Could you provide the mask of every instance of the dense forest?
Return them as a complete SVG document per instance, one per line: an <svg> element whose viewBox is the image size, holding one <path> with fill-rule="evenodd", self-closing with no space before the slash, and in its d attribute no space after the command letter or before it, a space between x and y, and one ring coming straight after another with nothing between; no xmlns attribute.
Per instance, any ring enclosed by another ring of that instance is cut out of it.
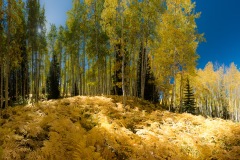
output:
<svg viewBox="0 0 240 160"><path fill-rule="evenodd" d="M196 69L199 56L196 51L200 42L204 41L203 34L198 33L196 19L200 17L200 13L195 12L196 4L189 0L88 0L72 0L72 9L68 11L66 25L58 27L51 23L49 30L46 29L45 9L40 4L39 0L0 0L0 82L1 110L17 104L36 103L41 100L80 95L122 95L124 107L128 97L136 97L158 103L170 111L177 112L185 112L212 117L219 117L239 121L240 101L239 91L240 84L239 80L240 72L233 63L229 67L222 65L213 65L210 61L204 69Z"/></svg>

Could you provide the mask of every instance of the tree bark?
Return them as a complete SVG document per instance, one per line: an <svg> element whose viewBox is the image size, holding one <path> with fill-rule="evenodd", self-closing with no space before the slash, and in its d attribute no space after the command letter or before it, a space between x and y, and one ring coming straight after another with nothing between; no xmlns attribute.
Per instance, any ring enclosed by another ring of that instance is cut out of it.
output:
<svg viewBox="0 0 240 160"><path fill-rule="evenodd" d="M2 64L4 63L1 63L1 85L0 83L1 87L0 86L1 94L1 108L0 109L4 108L3 107L3 98L4 100L3 93L3 82L4 78L2 77L4 77L3 66Z"/></svg>
<svg viewBox="0 0 240 160"><path fill-rule="evenodd" d="M125 68L124 70L125 66L124 68L125 60L125 55L122 50L122 58L123 56L122 63L122 85L123 99L123 105L125 108L126 104L126 94L125 91L126 93L125 86Z"/></svg>
<svg viewBox="0 0 240 160"><path fill-rule="evenodd" d="M10 69L9 66L10 68L9 62L10 64L10 55L9 55L11 43L11 30L10 32L11 24L11 0L8 0L8 14L7 18L8 20L7 35L7 50L5 62L5 108L9 107L8 106L8 98L9 90L8 92L9 86L9 73Z"/></svg>
<svg viewBox="0 0 240 160"><path fill-rule="evenodd" d="M67 72L67 68L66 64L67 64L66 60L66 56L67 56L65 52L64 61L64 78L63 91L63 97L66 97L66 86Z"/></svg>
<svg viewBox="0 0 240 160"><path fill-rule="evenodd" d="M142 56L141 61L142 59L141 64L141 98L144 99L145 84L146 78L146 56L147 58L146 50L143 44L145 42L142 42L141 46L142 50L141 48L142 55L141 53Z"/></svg>
<svg viewBox="0 0 240 160"><path fill-rule="evenodd" d="M182 113L183 103L183 70L181 73L180 87L180 101L179 112Z"/></svg>
<svg viewBox="0 0 240 160"><path fill-rule="evenodd" d="M17 102L18 98L18 71L17 69L15 74L16 78L16 83L15 86L16 84L15 92L15 97Z"/></svg>
<svg viewBox="0 0 240 160"><path fill-rule="evenodd" d="M86 60L86 41L85 43L86 39L86 33L84 33L83 42L83 63L82 61L83 65L83 78L82 76L83 82L83 95L86 95L86 90L85 92L86 88L86 76L85 78L86 73L85 75L86 70L85 65L86 65L85 60L86 62L85 58Z"/></svg>
<svg viewBox="0 0 240 160"><path fill-rule="evenodd" d="M125 81L125 57L124 48L125 50L124 43L124 37L123 37L124 35L123 30L124 32L123 23L124 23L123 18L123 14L122 12L121 15L121 41L120 39L121 43L121 46L120 51L122 58L122 70L121 68L122 72L122 84L123 100L123 104L124 108L126 105L126 96ZM123 10L121 11L123 12Z"/></svg>

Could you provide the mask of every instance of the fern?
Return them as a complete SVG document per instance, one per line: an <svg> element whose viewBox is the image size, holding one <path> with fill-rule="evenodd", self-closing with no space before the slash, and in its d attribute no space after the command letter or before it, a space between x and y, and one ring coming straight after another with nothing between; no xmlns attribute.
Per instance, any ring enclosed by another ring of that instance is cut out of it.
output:
<svg viewBox="0 0 240 160"><path fill-rule="evenodd" d="M147 102L138 100L136 104L130 99L127 101L128 109L121 107L120 101L121 97L113 99L102 97L81 97L79 96L66 99L43 102L31 108L27 107L17 107L4 110L4 114L8 115L4 119L0 119L0 154L3 160L14 159L38 160L53 159L61 160L62 159L88 159L92 160L103 159L137 159L141 160L148 159L238 159L240 151L240 129L239 124L219 119L207 119L201 116L195 116L185 113L181 114L171 113L167 111L156 110Z"/></svg>

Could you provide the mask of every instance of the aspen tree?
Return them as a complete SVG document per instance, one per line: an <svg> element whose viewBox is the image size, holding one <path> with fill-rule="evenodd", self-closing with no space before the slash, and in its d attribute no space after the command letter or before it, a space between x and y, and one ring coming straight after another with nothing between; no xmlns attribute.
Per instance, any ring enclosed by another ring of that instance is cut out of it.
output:
<svg viewBox="0 0 240 160"><path fill-rule="evenodd" d="M4 60L3 62L4 50L4 44L5 40L4 33L4 23L3 25L4 19L3 20L4 16L3 0L0 0L0 40L1 38L0 45L0 95L1 93L0 109L2 109L3 105L3 98L4 100L3 91L3 78L4 78L3 74L4 66L3 64Z"/></svg>
<svg viewBox="0 0 240 160"><path fill-rule="evenodd" d="M39 23L40 9L40 5L39 0L27 0L27 11L28 17L27 22L27 26L28 32L27 30L28 44L28 52L30 53L30 57L29 57L31 62L30 64L31 68L30 77L30 92L33 96L32 97L32 101L38 101L39 93L39 76L40 78L39 72L39 68L40 62L39 64L40 59L39 54L39 41L38 41L40 25Z"/></svg>
<svg viewBox="0 0 240 160"><path fill-rule="evenodd" d="M159 46L154 55L154 59L155 66L157 77L164 76L164 78L161 83L168 83L172 84L172 88L171 95L172 93L171 102L171 106L174 111L177 107L176 100L176 76L178 72L188 71L189 73L194 72L194 70L198 56L196 52L197 47L202 38L202 35L200 35L196 32L197 27L195 19L199 17L200 13L194 13L195 3L192 3L191 0L186 1L184 0L167 0L166 3L166 9L162 16L161 15L161 20L158 26L157 31L160 38L160 42Z"/></svg>

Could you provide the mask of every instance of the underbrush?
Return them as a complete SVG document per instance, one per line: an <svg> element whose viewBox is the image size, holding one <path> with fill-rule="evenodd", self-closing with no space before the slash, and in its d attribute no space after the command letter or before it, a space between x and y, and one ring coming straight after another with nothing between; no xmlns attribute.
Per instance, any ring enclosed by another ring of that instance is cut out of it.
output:
<svg viewBox="0 0 240 160"><path fill-rule="evenodd" d="M29 160L53 160L80 159L93 160L104 159L108 160L117 159L147 160L157 159L240 159L240 125L232 122L219 119L207 119L201 116L195 116L188 114L177 114L162 110L157 106L146 101L130 98L127 101L127 106L124 108L121 102L121 97L116 96L108 97L83 97L79 96L58 100L54 100L42 102L33 106L16 107L5 109L0 120L0 159L7 160L16 160L20 159Z"/></svg>

